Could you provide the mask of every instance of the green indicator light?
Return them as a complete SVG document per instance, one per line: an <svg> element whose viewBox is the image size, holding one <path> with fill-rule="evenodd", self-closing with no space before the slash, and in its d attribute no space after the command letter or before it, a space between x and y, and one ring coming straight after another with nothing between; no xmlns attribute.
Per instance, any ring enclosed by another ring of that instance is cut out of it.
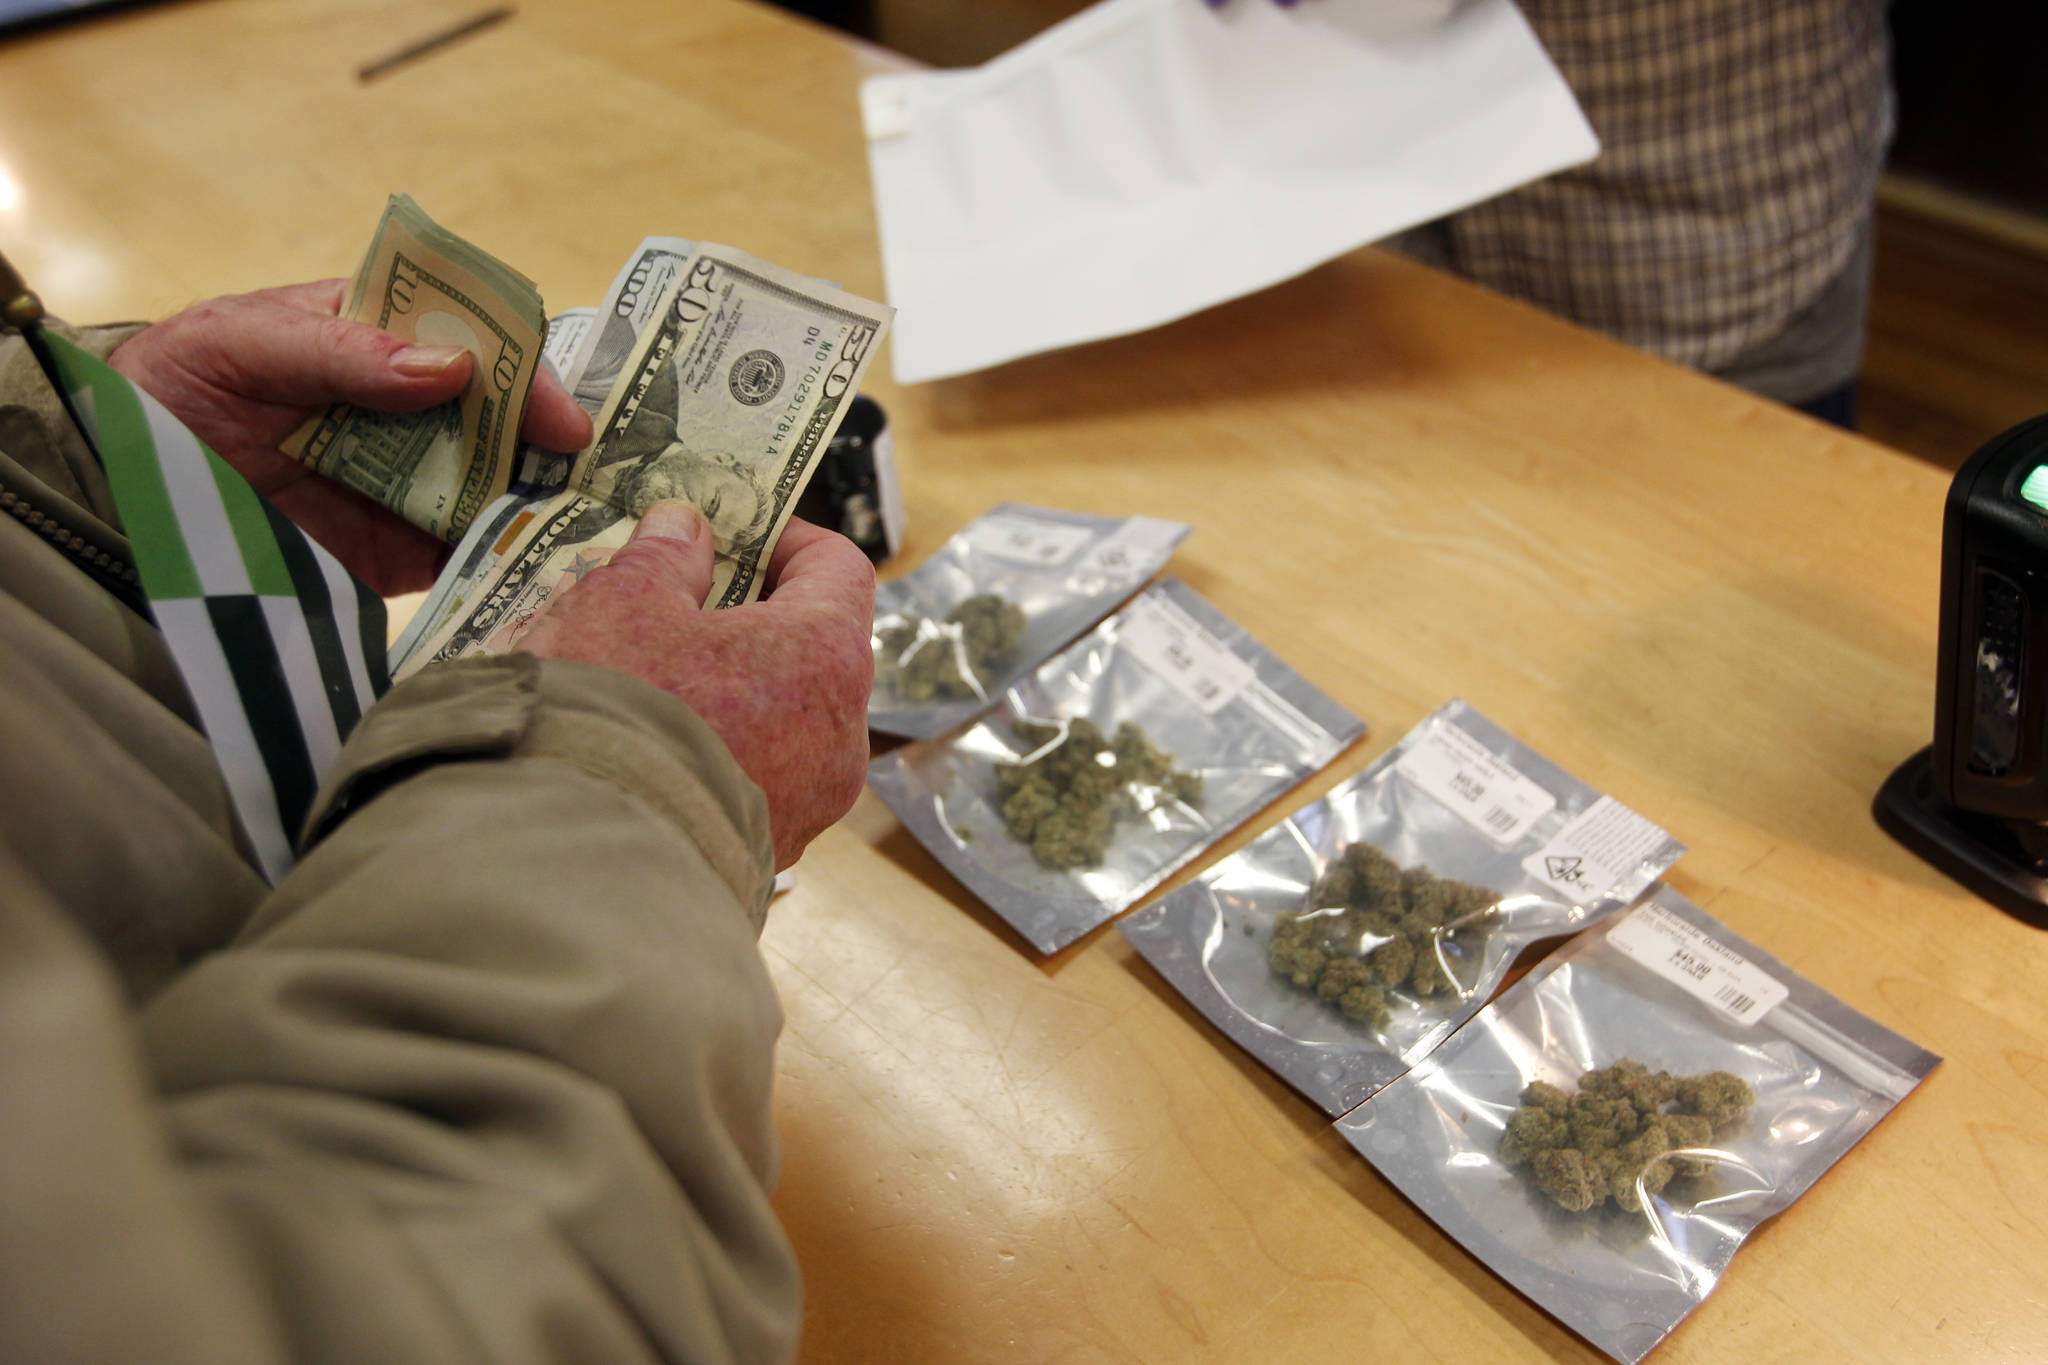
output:
<svg viewBox="0 0 2048 1365"><path fill-rule="evenodd" d="M2028 473L2021 485L2019 491L2021 497L2038 508L2048 512L2048 465L2038 466Z"/></svg>

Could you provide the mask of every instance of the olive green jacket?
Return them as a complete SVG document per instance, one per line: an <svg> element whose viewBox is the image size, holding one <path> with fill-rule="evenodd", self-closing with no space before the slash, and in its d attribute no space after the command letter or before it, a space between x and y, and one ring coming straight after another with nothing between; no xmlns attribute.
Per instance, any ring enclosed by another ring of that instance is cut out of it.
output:
<svg viewBox="0 0 2048 1365"><path fill-rule="evenodd" d="M17 336L0 337L0 1206L0 1359L222 1365L279 1360L366 1363L776 1361L791 1355L800 1311L794 1261L766 1200L776 1158L769 1097L779 1010L756 944L773 871L765 802L706 725L668 695L606 671L514 654L427 669L368 712L315 803L300 864L273 890L251 869L206 742L159 633L122 598L129 557L103 480ZM103 355L128 331L76 334Z"/></svg>

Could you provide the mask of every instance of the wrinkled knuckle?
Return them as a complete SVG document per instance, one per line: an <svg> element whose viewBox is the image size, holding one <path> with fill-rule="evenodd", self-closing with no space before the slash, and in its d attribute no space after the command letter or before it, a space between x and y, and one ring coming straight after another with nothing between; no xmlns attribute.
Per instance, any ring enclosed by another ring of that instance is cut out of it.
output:
<svg viewBox="0 0 2048 1365"><path fill-rule="evenodd" d="M148 344L158 348L184 349L196 345L205 345L211 335L216 332L220 313L216 301L208 301L188 308L155 323L138 336L138 340L146 338Z"/></svg>
<svg viewBox="0 0 2048 1365"><path fill-rule="evenodd" d="M239 296L209 299L193 305L168 319L167 325L184 329L208 329L219 324L223 319L231 317L233 309L243 302Z"/></svg>
<svg viewBox="0 0 2048 1365"><path fill-rule="evenodd" d="M304 316L312 330L313 340L324 349L337 353L377 360L383 359L402 344L399 339L370 326L343 318L308 314Z"/></svg>
<svg viewBox="0 0 2048 1365"><path fill-rule="evenodd" d="M674 549L656 542L640 542L626 545L615 552L603 572L619 582L663 592L680 592L685 590L688 566L684 556Z"/></svg>
<svg viewBox="0 0 2048 1365"><path fill-rule="evenodd" d="M627 544L614 551L604 568L616 575L644 577L658 571L661 560L665 557L658 545L637 542Z"/></svg>

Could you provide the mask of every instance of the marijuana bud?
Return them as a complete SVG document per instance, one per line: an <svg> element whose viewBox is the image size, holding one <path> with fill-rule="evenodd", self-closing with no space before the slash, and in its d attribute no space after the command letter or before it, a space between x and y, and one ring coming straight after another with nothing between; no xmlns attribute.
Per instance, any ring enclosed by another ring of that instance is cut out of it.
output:
<svg viewBox="0 0 2048 1365"><path fill-rule="evenodd" d="M1027 620L1022 609L997 595L987 594L962 600L941 622L910 614L879 628L874 636L878 683L908 702L921 703L939 700L987 699L987 686L1004 671L1022 638Z"/></svg>
<svg viewBox="0 0 2048 1365"><path fill-rule="evenodd" d="M1611 1201L1626 1212L1640 1209L1642 1196L1659 1192L1674 1178L1702 1176L1712 1164L1708 1157L1682 1155L1686 1150L1707 1147L1717 1130L1739 1121L1754 1104L1754 1093L1745 1081L1725 1071L1677 1078L1629 1058L1582 1074L1575 1095L1544 1082L1534 1082L1521 1093L1521 1107L1507 1120L1498 1152L1504 1166L1527 1169L1537 1187L1565 1210L1581 1213Z"/></svg>
<svg viewBox="0 0 2048 1365"><path fill-rule="evenodd" d="M1385 1029L1390 1017L1386 992L1403 988L1413 997L1462 996L1463 990L1447 967L1447 950L1469 948L1488 932L1483 923L1500 898L1489 889L1436 876L1424 865L1404 869L1379 848L1361 841L1346 846L1312 887L1306 908L1279 917L1268 945L1268 962L1281 977L1377 1031Z"/></svg>
<svg viewBox="0 0 2048 1365"><path fill-rule="evenodd" d="M1717 1071L1703 1075L1685 1078L1678 1082L1677 1097L1685 1111L1703 1116L1717 1128L1732 1122L1754 1105L1754 1095L1750 1086L1740 1078L1729 1073Z"/></svg>
<svg viewBox="0 0 2048 1365"><path fill-rule="evenodd" d="M1114 835L1117 822L1172 801L1199 807L1204 793L1200 773L1175 770L1171 755L1160 752L1137 725L1125 721L1109 739L1086 717L1063 722L1019 719L1012 731L1033 749L1023 760L997 764L995 772L1005 824L1013 835L1029 845L1041 865L1060 870L1099 865Z"/></svg>

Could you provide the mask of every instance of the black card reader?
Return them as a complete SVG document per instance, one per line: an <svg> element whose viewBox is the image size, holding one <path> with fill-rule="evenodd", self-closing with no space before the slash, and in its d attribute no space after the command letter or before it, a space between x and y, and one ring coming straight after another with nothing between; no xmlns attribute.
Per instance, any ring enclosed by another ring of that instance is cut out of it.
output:
<svg viewBox="0 0 2048 1365"><path fill-rule="evenodd" d="M1987 443L1960 467L1950 487L1944 514L1934 742L1895 771L1880 792L1874 810L1881 826L1921 856L1994 904L2037 925L2048 928L2048 415L2020 425Z"/></svg>

